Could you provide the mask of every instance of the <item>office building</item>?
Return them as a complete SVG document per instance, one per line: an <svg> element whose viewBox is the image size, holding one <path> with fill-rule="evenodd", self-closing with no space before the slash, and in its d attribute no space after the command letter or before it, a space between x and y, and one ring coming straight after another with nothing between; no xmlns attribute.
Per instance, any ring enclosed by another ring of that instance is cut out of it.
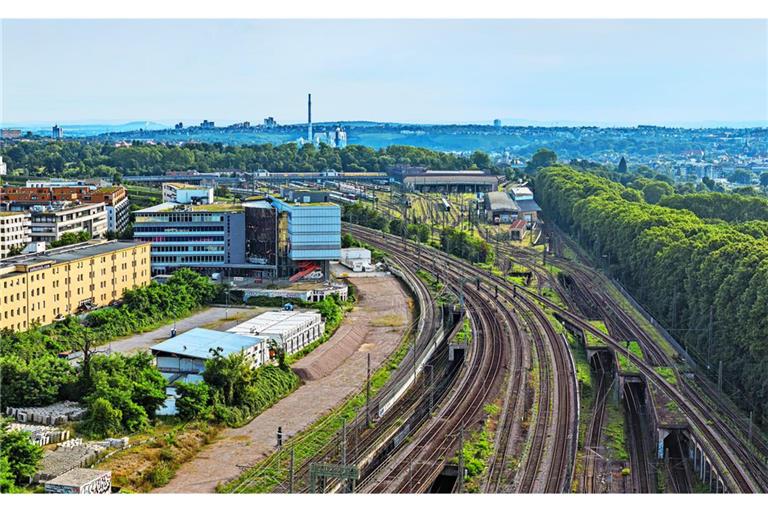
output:
<svg viewBox="0 0 768 512"><path fill-rule="evenodd" d="M82 181L73 182L67 181L28 181L26 187L13 187L9 186L0 188L0 202L4 203L4 209L16 211L30 209L37 205L56 207L66 203L103 203L105 208L108 231L119 232L127 226L130 216L130 205L126 189L121 186L111 186L101 187Z"/></svg>
<svg viewBox="0 0 768 512"><path fill-rule="evenodd" d="M278 263L278 271L281 278L291 276L291 280L298 280L320 272L323 276L328 276L328 265L331 260L339 260L341 253L341 210L339 205L329 202L315 203L289 202L270 196L268 200L277 213L278 229L277 251Z"/></svg>
<svg viewBox="0 0 768 512"><path fill-rule="evenodd" d="M172 202L182 204L212 204L214 201L214 188L212 187L194 185L183 183L172 182L172 183L162 183L162 198L164 202Z"/></svg>
<svg viewBox="0 0 768 512"><path fill-rule="evenodd" d="M248 271L259 267L247 263L245 257L245 215L242 206L221 204L203 205L185 205L169 202L160 204L135 212L134 239L152 243L152 275L170 274L179 268L190 268L204 274L225 273L229 276L249 275Z"/></svg>
<svg viewBox="0 0 768 512"><path fill-rule="evenodd" d="M225 277L239 276L266 279L289 277L293 280L319 278L328 275L328 261L340 258L340 207L332 203L291 203L279 198L268 196L264 199L238 204L184 205L168 202L135 212L134 239L152 243L152 274L168 274L180 267L189 267L204 274L223 273Z"/></svg>
<svg viewBox="0 0 768 512"><path fill-rule="evenodd" d="M32 241L31 236L31 215L27 212L0 212L0 259L5 258L9 253L13 249L23 248Z"/></svg>
<svg viewBox="0 0 768 512"><path fill-rule="evenodd" d="M201 122L200 127L200 128L205 129L212 129L215 127L215 123L212 121L205 120Z"/></svg>
<svg viewBox="0 0 768 512"><path fill-rule="evenodd" d="M54 125L52 128L52 138L55 139L62 139L63 137L63 128L59 127L58 125Z"/></svg>
<svg viewBox="0 0 768 512"><path fill-rule="evenodd" d="M11 257L0 261L0 330L7 329L18 331L29 329L35 324L45 325L71 314L76 314L97 307L105 306L121 298L126 290L148 284L150 280L150 244L127 241L90 241L83 243L34 254Z"/></svg>
<svg viewBox="0 0 768 512"><path fill-rule="evenodd" d="M77 233L83 231L89 233L92 238L102 237L107 232L107 215L105 203L87 203L83 204L69 203L57 203L53 205L34 205L29 210L31 214L31 231L32 241L50 243L59 239L66 233Z"/></svg>

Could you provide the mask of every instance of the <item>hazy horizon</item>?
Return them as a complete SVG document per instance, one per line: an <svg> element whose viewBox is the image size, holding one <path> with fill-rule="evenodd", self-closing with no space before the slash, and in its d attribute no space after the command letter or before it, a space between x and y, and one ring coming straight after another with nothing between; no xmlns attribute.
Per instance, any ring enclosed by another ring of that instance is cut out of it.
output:
<svg viewBox="0 0 768 512"><path fill-rule="evenodd" d="M205 118L221 125L248 120L254 124L271 115L281 124L298 124L306 121L306 93L313 93L313 118L317 123L350 120L412 124L490 124L495 117L510 125L627 127L646 124L677 127L768 126L768 22L764 20L2 20L2 126L117 124L148 121L172 126L177 121L195 125Z"/></svg>

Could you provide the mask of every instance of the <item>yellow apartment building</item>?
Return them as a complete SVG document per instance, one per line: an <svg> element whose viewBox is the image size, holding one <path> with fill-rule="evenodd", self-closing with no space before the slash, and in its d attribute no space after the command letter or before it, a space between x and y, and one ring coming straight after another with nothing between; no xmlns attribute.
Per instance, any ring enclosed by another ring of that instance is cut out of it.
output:
<svg viewBox="0 0 768 512"><path fill-rule="evenodd" d="M69 315L108 305L121 298L126 290L149 284L150 280L150 243L126 241L93 241L34 254L18 256L0 260L0 330L26 331L35 324L45 325Z"/></svg>

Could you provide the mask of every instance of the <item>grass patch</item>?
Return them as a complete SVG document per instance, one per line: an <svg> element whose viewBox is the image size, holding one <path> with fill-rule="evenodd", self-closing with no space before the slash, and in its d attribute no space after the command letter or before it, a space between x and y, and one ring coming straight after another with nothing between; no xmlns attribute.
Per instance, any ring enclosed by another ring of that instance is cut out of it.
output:
<svg viewBox="0 0 768 512"><path fill-rule="evenodd" d="M626 356L626 347L615 352L620 371L627 373L639 373L639 368ZM628 350L634 355L638 357L642 360L644 358L642 350L638 342L634 341L630 341L628 344Z"/></svg>
<svg viewBox="0 0 768 512"><path fill-rule="evenodd" d="M399 315L393 314L389 314L371 321L371 325L375 327L398 327L403 325L404 319Z"/></svg>
<svg viewBox="0 0 768 512"><path fill-rule="evenodd" d="M455 338L456 343L466 344L470 344L473 338L473 335L471 323L468 318L464 317L462 327L456 335Z"/></svg>
<svg viewBox="0 0 768 512"><path fill-rule="evenodd" d="M655 371L670 384L674 386L677 385L677 378L673 369L669 367L654 367Z"/></svg>
<svg viewBox="0 0 768 512"><path fill-rule="evenodd" d="M202 421L184 424L174 424L172 419L167 422L161 421L150 431L132 439L133 443L138 445L117 453L98 464L97 468L111 470L113 484L129 491L138 492L147 492L153 489L167 484L173 477L181 464L190 460L205 446L214 440L221 429L220 426Z"/></svg>
<svg viewBox="0 0 768 512"><path fill-rule="evenodd" d="M606 438L606 445L610 453L611 459L615 461L627 462L629 459L626 442L624 416L617 403L610 399L606 405L607 421L604 427L604 434Z"/></svg>

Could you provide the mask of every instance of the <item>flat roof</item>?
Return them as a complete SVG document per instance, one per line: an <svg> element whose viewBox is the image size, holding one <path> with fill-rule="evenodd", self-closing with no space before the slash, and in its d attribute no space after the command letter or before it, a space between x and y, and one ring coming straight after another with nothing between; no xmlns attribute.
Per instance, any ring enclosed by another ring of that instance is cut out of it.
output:
<svg viewBox="0 0 768 512"><path fill-rule="evenodd" d="M29 215L29 211L0 211L0 217L9 216L20 216Z"/></svg>
<svg viewBox="0 0 768 512"><path fill-rule="evenodd" d="M320 319L320 313L308 311L268 311L257 316L234 327L229 329L228 332L237 333L250 336L283 336L288 335Z"/></svg>
<svg viewBox="0 0 768 512"><path fill-rule="evenodd" d="M165 202L136 211L135 214L148 213L157 213L177 211L178 212L239 212L243 210L243 203L233 204L219 203L196 205L181 204L174 202Z"/></svg>
<svg viewBox="0 0 768 512"><path fill-rule="evenodd" d="M46 484L50 484L66 486L73 486L78 487L89 483L104 476L111 476L111 471L83 468L74 468L60 475L53 479L46 482Z"/></svg>
<svg viewBox="0 0 768 512"><path fill-rule="evenodd" d="M163 352L198 359L209 359L213 356L209 350L221 348L223 357L229 355L263 342L263 339L253 336L245 336L230 332L217 331L201 328L194 328L151 347L152 352Z"/></svg>
<svg viewBox="0 0 768 512"><path fill-rule="evenodd" d="M150 242L130 241L121 241L117 240L109 241L92 240L87 242L65 247L52 249L40 253L16 256L4 259L0 262L0 266L17 265L32 265L46 263L63 263L113 252L114 251L136 247L142 245L148 245Z"/></svg>
<svg viewBox="0 0 768 512"><path fill-rule="evenodd" d="M194 185L186 183L174 182L164 182L163 185L167 185L182 189L205 190L209 190L213 188L213 187L198 185Z"/></svg>

